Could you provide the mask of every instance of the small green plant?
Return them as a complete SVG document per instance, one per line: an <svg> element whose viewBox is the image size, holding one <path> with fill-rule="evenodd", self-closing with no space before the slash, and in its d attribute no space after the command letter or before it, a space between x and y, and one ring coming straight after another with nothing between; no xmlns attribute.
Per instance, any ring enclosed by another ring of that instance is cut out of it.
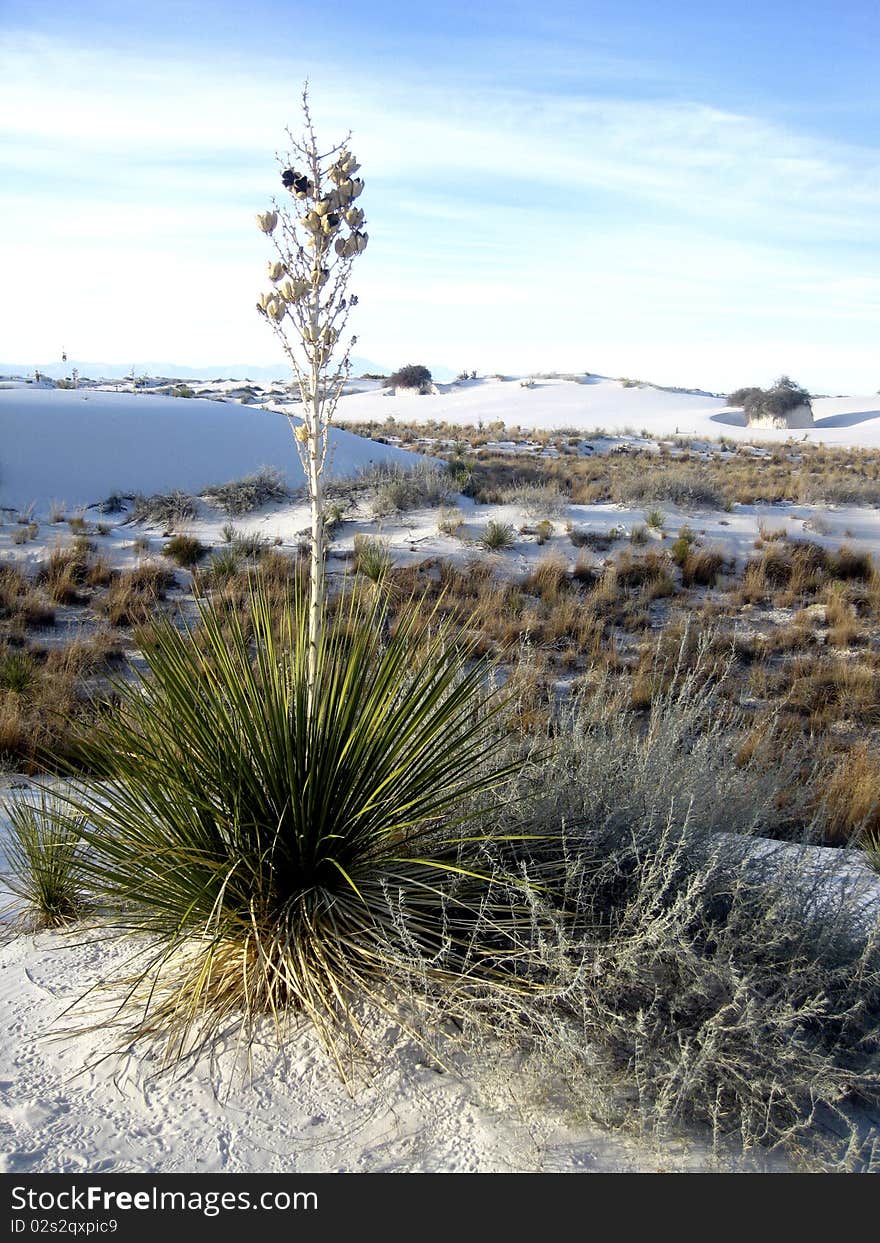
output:
<svg viewBox="0 0 880 1243"><path fill-rule="evenodd" d="M378 584L383 581L391 567L390 545L387 540L376 539L359 533L354 537L354 551L353 568L355 572Z"/></svg>
<svg viewBox="0 0 880 1243"><path fill-rule="evenodd" d="M14 896L17 919L26 926L33 929L62 927L80 917L87 907L83 886L81 866L84 853L82 837L84 817L72 814L66 804L41 789L39 804L20 798L2 805L11 826L5 848L7 860L6 885Z"/></svg>
<svg viewBox="0 0 880 1243"><path fill-rule="evenodd" d="M666 520L665 515L662 510L656 509L652 509L645 514L645 521L647 526L651 529L657 531L661 531L664 529Z"/></svg>
<svg viewBox="0 0 880 1243"><path fill-rule="evenodd" d="M174 386L172 393L173 396L180 398L190 399L195 397L195 392L188 384L179 384Z"/></svg>
<svg viewBox="0 0 880 1243"><path fill-rule="evenodd" d="M237 541L233 544L219 550L213 554L207 567L207 576L211 581L219 584L228 581L238 575L242 567L242 555Z"/></svg>
<svg viewBox="0 0 880 1243"><path fill-rule="evenodd" d="M0 689L22 695L26 695L35 684L37 676L36 666L33 659L27 652L16 649L0 650Z"/></svg>
<svg viewBox="0 0 880 1243"><path fill-rule="evenodd" d="M182 568L190 568L205 556L208 550L206 546L196 537L179 533L167 542L162 552Z"/></svg>
<svg viewBox="0 0 880 1243"><path fill-rule="evenodd" d="M648 527L640 524L633 527L630 532L630 543L638 546L647 544L648 540Z"/></svg>
<svg viewBox="0 0 880 1243"><path fill-rule="evenodd" d="M509 524L494 520L490 520L485 527L480 542L487 551L501 551L511 548L515 541L515 532L513 527Z"/></svg>
<svg viewBox="0 0 880 1243"><path fill-rule="evenodd" d="M535 530L537 542L540 546L546 543L552 538L554 531L554 524L548 519L542 519L536 526Z"/></svg>
<svg viewBox="0 0 880 1243"><path fill-rule="evenodd" d="M670 547L669 551L672 558L679 566L683 565L689 554L692 546L696 540L696 536L693 532L687 525L683 525L679 531L677 537Z"/></svg>

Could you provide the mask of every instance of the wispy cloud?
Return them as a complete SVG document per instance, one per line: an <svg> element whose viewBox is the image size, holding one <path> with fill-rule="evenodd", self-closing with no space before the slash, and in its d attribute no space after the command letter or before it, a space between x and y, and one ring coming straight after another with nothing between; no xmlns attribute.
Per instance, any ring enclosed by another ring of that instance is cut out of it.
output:
<svg viewBox="0 0 880 1243"><path fill-rule="evenodd" d="M251 68L186 57L114 56L27 36L0 79L0 155L9 174L0 209L4 253L4 352L40 358L47 331L81 334L82 352L139 351L144 355L270 358L273 346L251 310L266 256L251 219L278 185L271 153L284 144L283 121L297 122L298 83L310 70L318 125L331 137L352 126L369 187L365 198L374 244L359 266L361 350L393 364L407 351L468 366L576 365L589 354L596 368L625 350L669 382L698 338L715 373L696 376L705 383L726 383L730 372L754 380L769 336L839 382L861 349L866 355L858 376L867 381L879 310L880 146L846 145L704 102L492 87L459 91L405 68L392 84L354 61L344 66L275 59ZM725 343L736 339L740 353L728 368L720 365ZM800 340L820 351L801 355Z"/></svg>

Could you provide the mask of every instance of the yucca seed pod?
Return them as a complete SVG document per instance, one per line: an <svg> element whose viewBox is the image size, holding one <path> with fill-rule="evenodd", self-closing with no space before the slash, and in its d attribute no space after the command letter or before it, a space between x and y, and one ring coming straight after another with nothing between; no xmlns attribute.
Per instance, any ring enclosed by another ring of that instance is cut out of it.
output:
<svg viewBox="0 0 880 1243"><path fill-rule="evenodd" d="M274 290L269 292L261 293L258 297L257 304L263 311L267 311L270 303L272 302L275 296Z"/></svg>
<svg viewBox="0 0 880 1243"><path fill-rule="evenodd" d="M287 311L287 305L283 298L273 298L267 308L267 313L272 320L277 323L283 319Z"/></svg>
<svg viewBox="0 0 880 1243"><path fill-rule="evenodd" d="M284 186L299 199L304 199L310 194L313 187L311 182L305 174L299 173L292 169L288 168L282 172L281 179Z"/></svg>
<svg viewBox="0 0 880 1243"><path fill-rule="evenodd" d="M351 197L354 198L358 197L363 192L364 186L364 181L357 178L351 181Z"/></svg>
<svg viewBox="0 0 880 1243"><path fill-rule="evenodd" d="M305 423L302 423L296 427L294 434L296 440L300 443L307 443L309 436L309 430Z"/></svg>
<svg viewBox="0 0 880 1243"><path fill-rule="evenodd" d="M352 207L345 212L345 219L348 225L353 229L358 229L364 221L364 211L358 208Z"/></svg>
<svg viewBox="0 0 880 1243"><path fill-rule="evenodd" d="M258 226L263 233L270 234L273 232L277 224L278 217L276 212L272 210L260 213L257 213L255 218Z"/></svg>
<svg viewBox="0 0 880 1243"><path fill-rule="evenodd" d="M348 239L339 237L335 243L335 248L336 254L343 258L346 254L346 250Z"/></svg>
<svg viewBox="0 0 880 1243"><path fill-rule="evenodd" d="M271 260L267 263L269 279L276 282L282 278L286 273L286 268L283 262L276 260Z"/></svg>
<svg viewBox="0 0 880 1243"><path fill-rule="evenodd" d="M321 232L322 228L321 217L316 211L312 210L305 214L302 222L307 231L314 233Z"/></svg>

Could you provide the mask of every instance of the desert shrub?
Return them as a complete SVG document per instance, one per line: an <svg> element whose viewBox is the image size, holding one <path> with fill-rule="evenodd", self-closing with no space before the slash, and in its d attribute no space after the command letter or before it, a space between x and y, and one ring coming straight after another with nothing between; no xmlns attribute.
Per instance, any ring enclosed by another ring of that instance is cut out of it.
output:
<svg viewBox="0 0 880 1243"><path fill-rule="evenodd" d="M389 387L415 389L422 393L428 392L432 383L432 374L426 366L419 364L408 364L393 373L388 379Z"/></svg>
<svg viewBox="0 0 880 1243"><path fill-rule="evenodd" d="M121 934L144 933L147 947L135 970L143 988L126 987L128 1036L160 1039L171 1063L236 1027L247 1045L261 1016L273 1015L281 1034L288 1013L309 1018L345 1075L351 1052L368 1040L354 1014L364 1000L387 1010L403 973L419 970L425 994L442 988L450 1015L471 996L517 984L518 932L529 908L524 883L496 884L487 861L488 838L472 824L476 803L516 768L500 752L495 726L500 700L486 700L483 664L465 670L466 653L432 617L411 609L388 635L381 606L363 607L355 600L321 634L314 699L320 710L309 712L307 608L300 595L277 608L257 592L250 600L252 641L228 606L201 604L198 642L166 617L157 618L145 654L150 673L120 692L120 712L102 719L81 744L82 763L111 783L112 798L92 786L70 795L73 808L88 818L86 876Z"/></svg>
<svg viewBox="0 0 880 1243"><path fill-rule="evenodd" d="M53 928L66 925L83 914L87 906L82 880L81 865L83 854L82 829L85 823L81 816L72 815L62 802L41 788L39 802L35 803L25 796L5 801L1 806L9 822L9 834L4 845L7 863L4 882L14 899L17 920L30 928Z"/></svg>
<svg viewBox="0 0 880 1243"><path fill-rule="evenodd" d="M665 526L665 516L662 510L656 509L652 509L645 514L645 522L648 528L658 531L662 531Z"/></svg>
<svg viewBox="0 0 880 1243"><path fill-rule="evenodd" d="M147 522L159 524L168 531L196 517L196 501L194 497L180 490L165 494L155 494L151 496L136 495L133 499L131 517L134 522Z"/></svg>
<svg viewBox="0 0 880 1243"><path fill-rule="evenodd" d="M195 392L188 384L178 384L173 387L172 394L174 397L190 399L195 397Z"/></svg>
<svg viewBox="0 0 880 1243"><path fill-rule="evenodd" d="M775 750L780 771L756 759L738 767L727 732L744 718L717 696L721 682L704 682L701 667L710 656L708 642L683 646L667 689L655 697L642 729L609 677L588 691L560 723L559 744L515 814L533 827L567 826L572 867L568 892L583 916L584 937L571 937L553 972L560 991L545 1010L529 1004L534 1072L539 1083L564 1081L572 1112L607 1123L668 1134L670 1126L708 1123L719 1142L733 1134L744 1144L786 1149L815 1169L876 1167L877 1131L858 1114L866 1105L876 1113L880 1093L878 1025L880 1018L880 952L865 917L866 886L844 884L833 854L820 860L800 843L771 843L760 837L780 824L779 792L797 770L797 754Z"/></svg>
<svg viewBox="0 0 880 1243"><path fill-rule="evenodd" d="M742 404L747 416L766 414L781 416L801 405L810 402L810 393L799 386L787 376L782 376L767 390L755 389L747 390Z"/></svg>
<svg viewBox="0 0 880 1243"><path fill-rule="evenodd" d="M223 509L231 516L237 516L254 511L268 503L291 499L292 492L279 471L272 467L263 467L259 471L236 480L210 486L203 491L202 496L212 504Z"/></svg>
<svg viewBox="0 0 880 1243"><path fill-rule="evenodd" d="M441 505L448 500L450 492L448 475L444 470L419 461L413 469L405 469L400 466L381 466L362 476L360 483L373 489L369 507L373 515L378 518L418 508Z"/></svg>
<svg viewBox="0 0 880 1243"><path fill-rule="evenodd" d="M208 550L206 546L196 537L179 533L171 539L163 548L163 554L171 559L182 568L190 568L205 556Z"/></svg>
<svg viewBox="0 0 880 1243"><path fill-rule="evenodd" d="M484 529L480 542L487 551L501 551L513 547L515 540L515 532L512 525L495 520L490 520Z"/></svg>
<svg viewBox="0 0 880 1243"><path fill-rule="evenodd" d="M756 386L742 387L729 394L727 398L728 405L732 407L739 407L744 408L747 403L752 403L759 399L762 395L764 390Z"/></svg>

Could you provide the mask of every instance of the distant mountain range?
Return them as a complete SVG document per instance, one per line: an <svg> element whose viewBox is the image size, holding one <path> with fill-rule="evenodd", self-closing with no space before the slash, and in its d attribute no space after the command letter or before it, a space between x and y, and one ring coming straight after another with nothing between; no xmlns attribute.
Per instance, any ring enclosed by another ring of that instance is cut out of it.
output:
<svg viewBox="0 0 880 1243"><path fill-rule="evenodd" d="M271 365L262 365L246 363L213 363L195 367L164 361L147 361L133 363L134 375L175 379L231 380L236 379L264 382L276 380L287 380L290 370L284 362ZM131 375L132 365L73 359L63 362L41 363L0 363L0 377L21 376L32 377L36 370L52 379L68 378L75 367L81 377L93 379L120 379ZM352 356L351 375L356 377L366 373L386 375L395 369L359 356ZM436 379L452 378L452 373L447 367L439 366L430 368Z"/></svg>

